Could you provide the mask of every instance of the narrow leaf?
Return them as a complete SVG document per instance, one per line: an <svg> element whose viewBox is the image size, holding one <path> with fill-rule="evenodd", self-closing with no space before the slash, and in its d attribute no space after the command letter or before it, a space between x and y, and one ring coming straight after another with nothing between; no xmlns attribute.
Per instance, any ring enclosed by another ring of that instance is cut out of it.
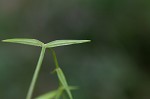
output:
<svg viewBox="0 0 150 99"><path fill-rule="evenodd" d="M56 96L55 95L55 99L60 99L60 98L63 94L64 90L67 90L63 87L65 86L61 86L58 88L58 92ZM75 86L74 86L69 86L68 89L71 90L75 90L79 88ZM65 97L65 99L66 99L66 98Z"/></svg>
<svg viewBox="0 0 150 99"><path fill-rule="evenodd" d="M56 97L55 95L55 99L60 99L61 96L63 92L64 91L60 88L59 87Z"/></svg>
<svg viewBox="0 0 150 99"><path fill-rule="evenodd" d="M56 67L55 71L56 71L58 78L60 82L60 86L61 84L62 88L65 89L70 99L73 99L71 92L69 88L65 77L63 72L59 66L56 55L55 51L52 49L51 48L53 56ZM60 87L60 88L61 88L61 87Z"/></svg>
<svg viewBox="0 0 150 99"><path fill-rule="evenodd" d="M63 92L65 90L63 86L61 86L56 90L48 92L47 93L37 97L37 98L34 99L59 99ZM70 91L71 90L74 90L78 88L79 87L73 86L69 86Z"/></svg>
<svg viewBox="0 0 150 99"><path fill-rule="evenodd" d="M70 45L74 44L83 43L90 42L90 40L57 40L50 42L44 45L48 48L49 48L61 46Z"/></svg>
<svg viewBox="0 0 150 99"><path fill-rule="evenodd" d="M41 46L45 44L40 41L35 39L29 39L21 38L17 38L15 39L11 39L1 40L4 42L17 43L29 45L38 46L40 46L43 47Z"/></svg>
<svg viewBox="0 0 150 99"><path fill-rule="evenodd" d="M57 68L56 70L59 80L66 91L70 99L73 99L71 92L68 85L65 77L63 72L62 72L61 68Z"/></svg>
<svg viewBox="0 0 150 99"><path fill-rule="evenodd" d="M76 86L69 86L69 88L68 86L69 90L75 90L80 88Z"/></svg>
<svg viewBox="0 0 150 99"><path fill-rule="evenodd" d="M55 99L56 95L57 97L58 91L59 90L53 90L55 91L51 91L47 93L36 98L34 99Z"/></svg>

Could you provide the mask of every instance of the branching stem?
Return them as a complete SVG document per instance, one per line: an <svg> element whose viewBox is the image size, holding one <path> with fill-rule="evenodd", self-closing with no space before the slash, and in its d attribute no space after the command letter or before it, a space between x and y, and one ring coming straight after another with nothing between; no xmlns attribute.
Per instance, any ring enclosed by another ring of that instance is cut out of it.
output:
<svg viewBox="0 0 150 99"><path fill-rule="evenodd" d="M38 76L42 63L44 56L46 48L44 47L42 47L41 53L36 67L32 80L27 94L26 99L31 99L32 97L35 86Z"/></svg>

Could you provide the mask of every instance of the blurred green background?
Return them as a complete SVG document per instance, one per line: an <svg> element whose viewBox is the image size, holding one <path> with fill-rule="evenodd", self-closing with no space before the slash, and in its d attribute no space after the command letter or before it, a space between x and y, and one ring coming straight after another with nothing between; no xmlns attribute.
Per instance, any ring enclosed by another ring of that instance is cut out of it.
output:
<svg viewBox="0 0 150 99"><path fill-rule="evenodd" d="M61 67L64 71L70 85L76 85L80 87L80 89L73 92L74 99L150 99L150 0L0 0L0 40L11 38L33 38L38 39L46 43L47 42L58 39L89 39L93 42L84 44L61 47L56 48L57 56ZM26 95L41 49L37 47L15 44L4 43L0 42L0 99L25 99ZM51 75L51 71L54 69L54 65L51 53L47 50L36 86L34 93L34 97L42 94L54 89L58 86L56 74Z"/></svg>

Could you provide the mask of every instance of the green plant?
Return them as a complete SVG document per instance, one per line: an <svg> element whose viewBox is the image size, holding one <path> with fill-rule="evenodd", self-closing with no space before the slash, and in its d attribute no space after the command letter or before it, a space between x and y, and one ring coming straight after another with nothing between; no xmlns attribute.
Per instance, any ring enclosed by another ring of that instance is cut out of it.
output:
<svg viewBox="0 0 150 99"><path fill-rule="evenodd" d="M32 96L34 89L39 73L41 67L45 52L47 48L51 50L53 55L54 60L56 68L54 71L55 73L56 71L59 81L60 84L58 89L50 92L46 94L40 96L35 99L51 99L56 98L54 99L59 99L62 94L64 91L64 89L67 93L70 99L73 99L72 95L70 90L72 90L76 89L76 87L68 86L66 79L62 70L59 66L56 55L55 51L52 49L55 47L67 45L76 44L81 43L90 42L90 40L56 40L45 44L42 42L38 40L34 39L26 39L20 38L22 39L17 38L19 39L15 38L17 39L11 39L3 40L3 42L6 42L17 43L29 45L38 46L42 48L38 63L37 64L32 80L27 94L26 99L31 99L32 97Z"/></svg>

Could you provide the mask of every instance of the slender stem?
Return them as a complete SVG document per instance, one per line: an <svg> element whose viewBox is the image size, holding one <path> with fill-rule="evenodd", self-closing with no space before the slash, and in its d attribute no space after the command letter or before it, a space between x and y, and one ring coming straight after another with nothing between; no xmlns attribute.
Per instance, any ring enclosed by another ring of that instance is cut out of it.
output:
<svg viewBox="0 0 150 99"><path fill-rule="evenodd" d="M41 53L36 67L32 80L28 91L26 99L31 99L33 94L34 89L36 81L37 81L38 76L42 63L44 56L46 48L44 47L42 47Z"/></svg>
<svg viewBox="0 0 150 99"><path fill-rule="evenodd" d="M57 59L55 51L52 49L51 48L52 52L54 61L56 68L56 69L59 68L58 60Z"/></svg>

